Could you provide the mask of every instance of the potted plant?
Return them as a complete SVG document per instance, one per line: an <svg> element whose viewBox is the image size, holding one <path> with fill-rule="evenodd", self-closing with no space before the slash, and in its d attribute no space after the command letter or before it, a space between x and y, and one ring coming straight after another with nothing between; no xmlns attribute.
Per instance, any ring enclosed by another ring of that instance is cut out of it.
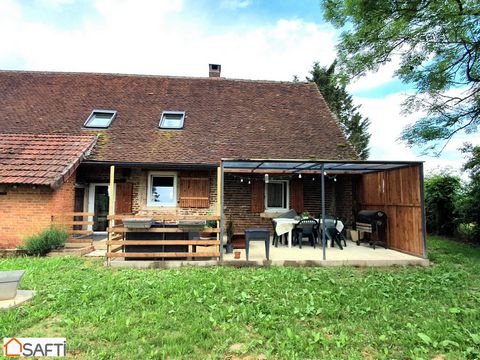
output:
<svg viewBox="0 0 480 360"><path fill-rule="evenodd" d="M300 218L303 220L304 219L308 219L312 218L312 215L307 211L305 211L300 214Z"/></svg>
<svg viewBox="0 0 480 360"><path fill-rule="evenodd" d="M226 229L227 240L226 249L226 253L232 253L234 248L233 247L232 241L234 233L234 226L230 216Z"/></svg>
<svg viewBox="0 0 480 360"><path fill-rule="evenodd" d="M208 229L212 229L217 227L217 222L214 220L207 220L205 226L204 230L200 232L200 238L208 240L211 239L212 235L212 231Z"/></svg>

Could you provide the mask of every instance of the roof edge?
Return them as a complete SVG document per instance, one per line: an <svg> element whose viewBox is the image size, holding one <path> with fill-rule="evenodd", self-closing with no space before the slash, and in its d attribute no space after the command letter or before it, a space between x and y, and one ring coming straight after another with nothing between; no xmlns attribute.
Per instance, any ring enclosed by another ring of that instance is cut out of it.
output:
<svg viewBox="0 0 480 360"><path fill-rule="evenodd" d="M56 191L62 184L68 180L68 179L78 167L83 160L90 154L97 142L99 136L98 134L93 137L91 142L82 152L75 162L74 162L65 168L60 175L59 175L50 183L50 187Z"/></svg>

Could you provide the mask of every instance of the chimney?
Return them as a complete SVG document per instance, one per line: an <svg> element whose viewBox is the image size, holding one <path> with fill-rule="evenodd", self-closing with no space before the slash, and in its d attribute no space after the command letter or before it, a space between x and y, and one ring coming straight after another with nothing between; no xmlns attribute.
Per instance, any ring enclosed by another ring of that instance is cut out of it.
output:
<svg viewBox="0 0 480 360"><path fill-rule="evenodd" d="M217 64L209 64L209 78L219 78L221 73L221 65Z"/></svg>

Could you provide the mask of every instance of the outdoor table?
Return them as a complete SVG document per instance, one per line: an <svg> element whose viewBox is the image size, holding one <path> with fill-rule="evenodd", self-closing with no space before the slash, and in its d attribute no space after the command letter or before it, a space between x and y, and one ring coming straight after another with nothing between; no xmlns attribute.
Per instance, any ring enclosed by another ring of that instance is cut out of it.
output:
<svg viewBox="0 0 480 360"><path fill-rule="evenodd" d="M295 226L300 220L291 218L275 218L276 224L276 231L279 236L288 233L288 247L291 248L292 246L292 231ZM344 229L344 225L339 219L337 222L336 228L340 233ZM322 219L315 219L321 226L322 223ZM336 221L331 219L326 219L326 223L332 222Z"/></svg>
<svg viewBox="0 0 480 360"><path fill-rule="evenodd" d="M269 256L270 234L270 230L267 228L249 228L245 229L245 238L246 248L245 246L246 254L246 259L248 262L249 258L249 245L250 241L264 241L265 243L266 256L267 260L269 260Z"/></svg>

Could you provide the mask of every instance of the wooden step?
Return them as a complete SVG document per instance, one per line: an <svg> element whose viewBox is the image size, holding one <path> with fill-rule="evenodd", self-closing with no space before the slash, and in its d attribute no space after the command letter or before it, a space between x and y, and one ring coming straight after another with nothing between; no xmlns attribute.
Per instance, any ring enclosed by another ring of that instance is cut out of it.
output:
<svg viewBox="0 0 480 360"><path fill-rule="evenodd" d="M47 256L51 257L66 256L82 256L93 251L94 247L92 245L80 248L65 248L50 252Z"/></svg>
<svg viewBox="0 0 480 360"><path fill-rule="evenodd" d="M66 242L64 245L65 248L83 248L88 246L92 246L92 242L90 241L86 241L88 242Z"/></svg>

